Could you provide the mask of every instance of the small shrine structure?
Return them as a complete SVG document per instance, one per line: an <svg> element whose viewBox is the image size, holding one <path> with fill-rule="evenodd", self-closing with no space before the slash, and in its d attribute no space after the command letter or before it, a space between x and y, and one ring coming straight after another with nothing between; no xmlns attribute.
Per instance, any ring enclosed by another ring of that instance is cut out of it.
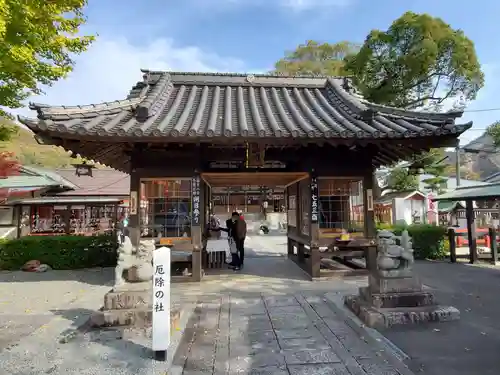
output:
<svg viewBox="0 0 500 375"><path fill-rule="evenodd" d="M68 106L51 106L33 103L29 107L36 112L36 118L19 117L20 122L33 131L40 142L60 146L84 157L130 174L129 230L132 243L137 247L141 240L155 240L176 250L189 251L192 255L191 278L198 281L202 279L203 232L209 219L212 188L258 184L264 186L286 186L287 233L290 254L312 278L320 276L319 248L332 240L332 234L347 230L360 233L367 238L375 238L373 175L376 168L436 147L455 147L459 135L471 127L471 123L455 124L462 112L437 113L399 109L370 103L357 95L348 78L317 76L293 76L174 72L143 70L141 80L120 100L96 104Z"/></svg>

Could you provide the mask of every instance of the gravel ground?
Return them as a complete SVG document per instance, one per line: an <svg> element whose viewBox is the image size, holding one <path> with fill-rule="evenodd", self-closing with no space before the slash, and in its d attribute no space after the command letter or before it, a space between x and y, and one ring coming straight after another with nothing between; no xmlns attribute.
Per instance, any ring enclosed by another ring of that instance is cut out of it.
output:
<svg viewBox="0 0 500 375"><path fill-rule="evenodd" d="M90 270L62 271L50 271L43 273L30 273L18 271L14 272L0 272L0 352L27 336L61 318L65 320L74 320L81 312L82 300L89 300L89 310L99 308L102 303L102 297L110 288L113 273L113 269L94 269Z"/></svg>

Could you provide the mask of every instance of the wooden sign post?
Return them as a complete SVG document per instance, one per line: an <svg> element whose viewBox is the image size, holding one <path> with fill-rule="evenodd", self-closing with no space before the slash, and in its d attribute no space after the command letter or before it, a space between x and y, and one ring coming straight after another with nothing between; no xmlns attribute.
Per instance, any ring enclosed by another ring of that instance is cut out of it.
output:
<svg viewBox="0 0 500 375"><path fill-rule="evenodd" d="M156 360L165 361L170 341L171 334L170 329L170 291L171 257L170 248L166 247L160 247L153 252L153 266L154 272L152 293L153 291L152 322L152 348Z"/></svg>

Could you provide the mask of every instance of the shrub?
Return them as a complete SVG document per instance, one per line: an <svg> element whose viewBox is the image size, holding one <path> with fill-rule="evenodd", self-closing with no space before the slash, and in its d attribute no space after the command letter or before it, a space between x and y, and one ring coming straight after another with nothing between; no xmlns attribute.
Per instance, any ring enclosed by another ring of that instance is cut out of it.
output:
<svg viewBox="0 0 500 375"><path fill-rule="evenodd" d="M377 222L376 225L376 229L379 230L391 230L393 229L393 225L389 223Z"/></svg>
<svg viewBox="0 0 500 375"><path fill-rule="evenodd" d="M23 237L19 239L11 240L0 243L0 269L13 270L19 270L28 260L38 260L43 264L47 264L52 268L57 270L115 266L117 258L117 245L115 236L100 236L89 237L79 236L33 236Z"/></svg>
<svg viewBox="0 0 500 375"><path fill-rule="evenodd" d="M416 259L441 259L446 256L445 241L445 236L447 228L430 224L416 224L408 227L409 235L412 237L414 253Z"/></svg>
<svg viewBox="0 0 500 375"><path fill-rule="evenodd" d="M412 240L415 259L442 259L449 253L449 244L446 243L446 234L447 230L445 227L437 226L430 224L414 224L407 226L408 225L398 224L400 225L388 226L386 225L382 228L378 228L392 231L395 235L400 236L405 229L407 230Z"/></svg>

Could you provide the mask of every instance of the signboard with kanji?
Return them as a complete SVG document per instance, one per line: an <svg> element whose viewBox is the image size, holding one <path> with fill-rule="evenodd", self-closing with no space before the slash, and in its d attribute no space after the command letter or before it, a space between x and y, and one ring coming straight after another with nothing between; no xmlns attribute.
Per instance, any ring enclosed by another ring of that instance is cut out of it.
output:
<svg viewBox="0 0 500 375"><path fill-rule="evenodd" d="M191 221L192 226L199 226L201 223L201 213L200 196L201 196L200 189L201 185L200 180L200 175L195 175L192 179L192 217Z"/></svg>
<svg viewBox="0 0 500 375"><path fill-rule="evenodd" d="M317 224L319 220L319 207L318 186L318 182L316 177L312 177L311 180L310 188L311 192L311 224Z"/></svg>
<svg viewBox="0 0 500 375"><path fill-rule="evenodd" d="M152 350L156 353L161 352L166 353L170 343L171 332L170 331L170 279L171 259L170 248L166 247L160 247L153 252L153 267L154 271L153 280L153 284L152 328Z"/></svg>

